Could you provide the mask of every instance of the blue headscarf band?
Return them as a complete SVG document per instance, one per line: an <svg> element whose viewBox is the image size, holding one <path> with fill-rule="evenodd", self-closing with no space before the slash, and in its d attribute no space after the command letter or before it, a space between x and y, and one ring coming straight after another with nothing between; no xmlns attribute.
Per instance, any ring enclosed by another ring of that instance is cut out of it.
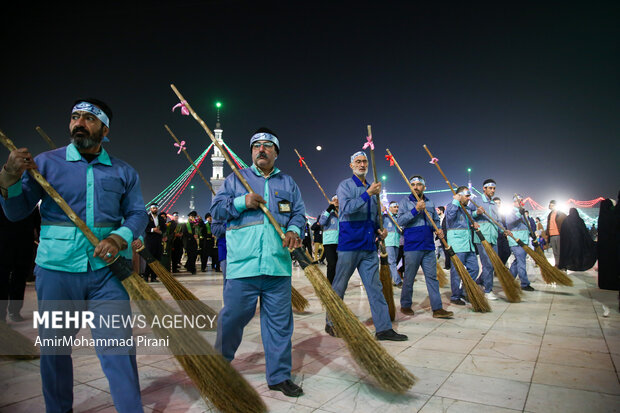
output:
<svg viewBox="0 0 620 413"><path fill-rule="evenodd" d="M419 183L425 186L425 180L418 177L413 177L410 181L410 183Z"/></svg>
<svg viewBox="0 0 620 413"><path fill-rule="evenodd" d="M458 193L457 194L457 195L466 196L471 196L471 192L468 190L464 190Z"/></svg>
<svg viewBox="0 0 620 413"><path fill-rule="evenodd" d="M352 155L350 159L351 163L353 163L356 157L357 158L358 156L362 156L367 159L368 159L366 153L363 151L358 151Z"/></svg>
<svg viewBox="0 0 620 413"><path fill-rule="evenodd" d="M489 182L485 184L484 183L483 188L490 187L496 187L496 184L492 182Z"/></svg>
<svg viewBox="0 0 620 413"><path fill-rule="evenodd" d="M279 141L277 137L269 133L264 132L260 132L253 135L250 140L250 145L257 141L266 141L273 142L277 147L279 151L280 144L279 146Z"/></svg>
<svg viewBox="0 0 620 413"><path fill-rule="evenodd" d="M108 117L105 112L96 106L91 103L84 101L76 103L72 110L72 114L78 111L84 111L92 114L98 118L105 126L109 128L110 121ZM104 136L102 142L109 142L108 136Z"/></svg>

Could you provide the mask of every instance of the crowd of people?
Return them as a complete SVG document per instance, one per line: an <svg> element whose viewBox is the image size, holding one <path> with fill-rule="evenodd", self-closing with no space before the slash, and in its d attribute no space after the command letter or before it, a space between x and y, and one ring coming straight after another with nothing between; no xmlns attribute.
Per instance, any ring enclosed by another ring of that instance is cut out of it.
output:
<svg viewBox="0 0 620 413"><path fill-rule="evenodd" d="M248 140L253 165L227 177L203 219L195 210L189 213L187 222L179 223L179 213L163 214L156 203L145 209L137 171L125 162L108 154L103 146L109 132L112 112L108 105L97 99L78 99L72 106L69 127L71 144L33 157L25 147L12 151L0 174L0 202L5 215L0 216L1 251L4 257L0 282L1 317L17 323L27 275L32 272L33 250L37 248L34 270L39 307L48 300L85 301L84 308L98 313L101 300L128 302L129 295L109 265L119 259L130 263L137 240L173 274L182 267L196 275L198 256L204 272L210 257L212 270L224 273L223 306L218 317L216 347L226 359L233 360L242 340L244 328L254 316L258 305L268 388L294 398L303 395L303 389L291 379L293 319L291 304L292 250L304 246L317 262L327 261L326 277L336 294L344 298L351 277L356 270L365 288L377 340L404 341L409 337L394 330L379 275L378 241L384 240L393 284L401 289L400 312L411 317L416 314L413 308L413 288L418 269L422 266L433 319L454 318L454 312L444 309L437 278L438 258L443 254L445 268L450 268L450 305L465 306L468 300L455 266L450 266L450 255L455 254L490 300L496 300L493 265L474 230L479 230L505 264L512 254L510 270L524 291L534 291L527 271L526 254L517 241L542 240L552 248L557 267L584 270L594 265L591 235L575 209L566 216L557 210L552 200L546 225L530 218L518 194L514 196L508 214L499 214L501 200L495 196L497 182L489 178L482 183L483 193L474 206L470 189L461 185L448 205L438 206L425 193L427 180L419 173L408 178L413 192L382 207L379 203L382 182L368 182L369 161L365 151L356 151L347 160L352 174L340 181L335 194L314 225L308 223L302 193L292 177L275 166L281 143L275 132L260 127ZM142 412L135 348L131 344L114 356L97 352L118 412ZM42 351L40 364L43 392L48 411L71 412L73 400L73 370L70 349L66 354ZM605 288L618 287L618 207L604 200L599 221L599 281L605 279ZM94 247L45 191L26 171L37 168L100 240ZM147 266L141 273L147 282L157 281L157 275ZM339 333L327 316L324 331L335 338ZM48 335L68 333L43 325L39 331ZM119 337L130 338L132 329L120 330ZM266 219L263 209L268 209L274 220ZM75 336L78 329L67 332Z"/></svg>

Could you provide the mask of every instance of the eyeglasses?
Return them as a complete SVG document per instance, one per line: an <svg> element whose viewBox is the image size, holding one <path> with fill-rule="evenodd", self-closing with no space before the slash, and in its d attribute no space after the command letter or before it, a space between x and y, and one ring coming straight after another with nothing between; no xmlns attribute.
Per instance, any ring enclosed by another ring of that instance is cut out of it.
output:
<svg viewBox="0 0 620 413"><path fill-rule="evenodd" d="M257 149L263 146L266 148L270 148L274 147L274 143L269 141L264 141L262 142L254 142L252 145L252 147Z"/></svg>

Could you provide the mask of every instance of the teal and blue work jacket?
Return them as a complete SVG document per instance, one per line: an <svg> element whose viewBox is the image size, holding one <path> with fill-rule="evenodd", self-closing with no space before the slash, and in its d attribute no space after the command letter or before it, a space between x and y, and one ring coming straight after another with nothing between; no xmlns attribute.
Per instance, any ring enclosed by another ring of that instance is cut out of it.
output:
<svg viewBox="0 0 620 413"><path fill-rule="evenodd" d="M388 232L387 236L384 241L386 247L400 247L400 236L401 236L400 232L394 223L397 219L397 215L392 214L388 210L383 216L383 226ZM394 222L390 217L386 214L391 214L394 219Z"/></svg>
<svg viewBox="0 0 620 413"><path fill-rule="evenodd" d="M459 201L453 199L451 203L447 205L445 216L446 214L447 241L455 253L468 252L476 252L473 241L471 225L472 225L465 213L461 210ZM465 208L472 214L476 209L470 201Z"/></svg>
<svg viewBox="0 0 620 413"><path fill-rule="evenodd" d="M425 212L420 212L415 208L417 204L417 199L411 194L402 199L399 203L399 207L398 224L402 227L404 234L404 251L435 251L434 233L434 229ZM426 205L426 208L438 229L441 225L434 203L425 196L423 199Z"/></svg>
<svg viewBox="0 0 620 413"><path fill-rule="evenodd" d="M326 210L322 212L319 218L319 225L321 225L323 229L323 245L338 244L339 234L339 220L335 210L328 212Z"/></svg>
<svg viewBox="0 0 620 413"><path fill-rule="evenodd" d="M377 229L379 228L376 196L370 197L366 191L370 185L369 183L364 184L355 175L339 183L337 190L337 194L340 212L339 217L339 230L338 251L376 251L377 247L375 243Z"/></svg>
<svg viewBox="0 0 620 413"><path fill-rule="evenodd" d="M485 239L491 244L496 245L498 236L498 227L483 214L479 215L475 212L471 215L480 226L480 230ZM499 222L500 220L498 209L494 201L487 198L487 196L483 194L481 198L482 202L479 206L483 207L487 214L496 221ZM481 243L479 237L474 232L474 242L477 244Z"/></svg>
<svg viewBox="0 0 620 413"><path fill-rule="evenodd" d="M266 216L261 209L246 209L245 196L249 193L234 174L230 174L214 198L210 212L215 220L226 222L227 279L243 278L263 275L278 276L292 276L292 261L288 249L282 247L282 240ZM298 186L290 176L282 173L275 167L268 177L264 177L255 165L239 171L254 191L265 199L266 205L284 232L293 231L303 238L302 229L305 225L305 207Z"/></svg>
<svg viewBox="0 0 620 413"><path fill-rule="evenodd" d="M518 208L514 207L510 213L506 217L506 229L510 230L514 236L522 241L527 245L529 241L529 230L527 224L523 221L528 218L526 218L521 215ZM511 247L517 246L518 244L512 237L508 237L509 245Z"/></svg>
<svg viewBox="0 0 620 413"><path fill-rule="evenodd" d="M116 158L109 156L103 147L97 158L90 162L83 158L75 146L70 145L40 154L35 159L39 171L91 230L98 239L102 240L110 234L117 234L127 242L128 248L121 252L122 257L131 258L132 254L130 244L144 232L148 221L137 172L128 164ZM69 272L87 272L89 268L95 271L104 267L108 264L98 257L93 257L94 247L55 202L28 173L24 173L21 180L8 188L8 198L0 200L7 216L11 220L16 221L27 217L40 200L41 225L40 240L35 261L40 267L53 270Z"/></svg>

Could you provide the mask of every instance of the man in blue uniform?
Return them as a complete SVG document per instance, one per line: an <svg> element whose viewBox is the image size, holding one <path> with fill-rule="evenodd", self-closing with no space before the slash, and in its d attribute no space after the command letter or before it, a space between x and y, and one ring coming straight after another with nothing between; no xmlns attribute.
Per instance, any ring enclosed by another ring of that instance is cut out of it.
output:
<svg viewBox="0 0 620 413"><path fill-rule="evenodd" d="M468 209L471 215L477 209L469 202L471 194L467 186L462 186L457 189L457 193L454 197L453 201L447 206L446 213L446 219L448 243L469 272L470 276L475 280L479 272L479 268L477 256L475 252L471 228L477 229L480 226L475 222L470 222L465 213L461 210L461 206ZM451 303L457 305L465 305L463 289L460 278L454 265L450 270L451 280L451 291L452 289ZM481 214L481 209L477 211Z"/></svg>
<svg viewBox="0 0 620 413"><path fill-rule="evenodd" d="M340 203L338 253L338 262L336 268L336 273L332 286L336 293L343 299L350 277L357 268L367 293L378 340L404 341L409 338L405 335L396 333L392 328L388 307L382 291L382 286L379 276L379 260L375 240L377 236L385 238L387 234L387 230L379 231L379 216L377 206L376 197L381 191L381 182L366 183L366 175L368 171L368 160L365 152L359 151L351 156L350 167L353 172L353 176L341 182L337 190L338 199ZM338 335L332 326L331 322L327 320L325 331L332 336Z"/></svg>
<svg viewBox="0 0 620 413"><path fill-rule="evenodd" d="M500 220L498 208L493 199L496 189L496 182L492 179L488 179L483 182L483 193L479 206L485 211L479 215L476 210L472 216L479 225L481 232L497 254L497 243L499 232L495 224L484 215L484 212L496 221ZM480 282L483 286L485 291L485 295L488 300L497 300L497 296L492 291L493 286L494 268L478 236L474 233L474 242L478 252L482 266L482 271L480 277Z"/></svg>
<svg viewBox="0 0 620 413"><path fill-rule="evenodd" d="M511 231L514 236L527 244L529 239L530 234L525 220L525 211L521 203L523 198L517 194L513 198L513 208L510 213L506 216L506 228ZM519 276L521 287L523 291L535 291L528 280L526 260L527 256L525 250L517 244L511 236L508 241L511 251L515 258L510 267L510 271L514 277Z"/></svg>
<svg viewBox="0 0 620 413"><path fill-rule="evenodd" d="M402 288L402 281L400 275L397 270L397 259L399 251L401 234L399 229L395 224L396 220L398 216L399 206L397 202L393 201L389 203L388 209L383 216L383 226L387 231L387 236L384 240L388 257L388 261L392 278L393 285L399 288Z"/></svg>
<svg viewBox="0 0 620 413"><path fill-rule="evenodd" d="M437 261L435 250L433 228L424 210L427 210L435 224L439 228L440 221L433 202L424 195L425 181L421 175L415 175L409 179L413 189L421 200L417 201L413 194L408 195L400 201L399 208L402 212L398 217L398 223L403 228L405 269L404 283L401 295L401 313L408 315L414 315L412 304L413 285L418 268L422 265L434 318L451 318L454 313L443 309L437 277ZM438 237L443 238L443 231L438 229L437 233Z"/></svg>
<svg viewBox="0 0 620 413"><path fill-rule="evenodd" d="M337 251L339 232L339 228L338 211L339 203L337 195L334 195L331 200L330 204L327 209L323 212L319 218L319 223L323 229L323 243L325 254L327 261L327 277L331 285L335 276L336 267L338 258Z"/></svg>
<svg viewBox="0 0 620 413"><path fill-rule="evenodd" d="M35 272L39 311L49 310L51 300L62 301L75 310L92 310L98 320L101 302L114 302L123 313L130 312L128 294L108 266L119 254L127 258L131 257L131 251L126 247L144 231L148 221L141 192L138 174L129 164L108 155L101 143L107 139L112 112L106 104L96 99L80 99L74 103L69 127L72 144L39 155L33 160L26 147L12 151L0 175L0 185L3 197L0 201L8 218L15 221L26 218L41 199L40 211L42 222ZM137 366L133 345L111 348L96 347L103 371L107 378L117 412L142 412ZM71 348L59 347L41 349L40 367L46 411L66 413L73 408L73 375ZM101 241L95 248L53 200L25 170L35 168L43 175ZM91 328L93 338L109 338L104 334L113 333L118 339L131 338L131 328L110 330ZM53 329L40 326L39 333L40 337L75 336L80 329Z"/></svg>
<svg viewBox="0 0 620 413"><path fill-rule="evenodd" d="M297 397L303 394L302 389L290 380L291 366L291 338L293 331L293 317L291 303L291 282L292 268L291 255L288 249L301 246L301 232L305 222L305 207L298 187L291 177L282 173L274 164L280 149L278 137L269 129L261 128L250 138L253 166L240 171L255 192L250 194L234 174L229 175L213 201L211 213L215 220L226 222L226 244L227 248L226 279L223 296L224 306L219 315L216 346L228 360L232 360L241 342L243 329L255 314L257 301L260 296L260 311L261 333L266 361L267 382L270 389L281 391L287 396ZM286 235L283 241L259 206L263 203L271 212Z"/></svg>

